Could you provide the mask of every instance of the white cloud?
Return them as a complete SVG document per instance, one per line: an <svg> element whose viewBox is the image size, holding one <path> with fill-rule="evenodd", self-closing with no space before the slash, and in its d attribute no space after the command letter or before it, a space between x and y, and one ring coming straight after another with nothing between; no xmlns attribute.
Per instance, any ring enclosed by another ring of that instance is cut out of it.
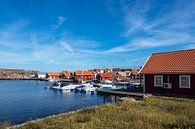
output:
<svg viewBox="0 0 195 129"><path fill-rule="evenodd" d="M71 46L65 41L61 41L60 43L62 47L63 47L69 51L70 52L74 52L74 49L71 47L73 46Z"/></svg>
<svg viewBox="0 0 195 129"><path fill-rule="evenodd" d="M195 36L191 31L195 26L195 1L190 1L188 2L179 0L172 5L162 5L158 7L158 10L154 9L155 5L156 7L154 0L153 2L146 0L147 1L138 0L127 2L122 2L122 7L124 14L124 26L126 31L123 34L129 41L123 44L110 49L105 51L105 53L110 53L125 52L138 50L143 49L157 48L167 46L173 46L178 45L178 49L181 46L187 46L195 41ZM158 17L153 17L153 14L158 14ZM193 45L189 45L189 48L193 47Z"/></svg>
<svg viewBox="0 0 195 129"><path fill-rule="evenodd" d="M123 4L123 10L125 14L124 21L126 29L127 27L127 31L125 33L126 37L127 36L132 33L141 29L146 29L143 27L147 26L145 24L145 16L147 12L149 9L149 2L148 0L142 1L144 0L138 0L134 1L129 3L131 4Z"/></svg>

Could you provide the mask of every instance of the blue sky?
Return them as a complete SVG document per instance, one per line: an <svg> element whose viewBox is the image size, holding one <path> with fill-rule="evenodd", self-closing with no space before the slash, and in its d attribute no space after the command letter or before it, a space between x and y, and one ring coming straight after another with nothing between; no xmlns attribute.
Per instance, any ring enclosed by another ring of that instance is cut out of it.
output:
<svg viewBox="0 0 195 129"><path fill-rule="evenodd" d="M151 53L158 52L195 48L195 0L120 0L116 1L112 0L48 0L1 0L0 5L0 67L5 68L14 68L31 69L43 71L61 71L65 69L71 70L112 67L127 67L138 68L143 65L143 64Z"/></svg>

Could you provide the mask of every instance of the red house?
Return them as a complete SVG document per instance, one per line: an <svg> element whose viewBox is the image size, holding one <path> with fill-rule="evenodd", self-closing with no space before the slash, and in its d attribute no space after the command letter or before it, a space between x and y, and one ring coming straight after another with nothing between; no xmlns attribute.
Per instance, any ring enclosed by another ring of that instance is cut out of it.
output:
<svg viewBox="0 0 195 129"><path fill-rule="evenodd" d="M157 53L152 54L144 65L140 71L140 72L143 76L144 90L144 92L149 93L162 94L166 93L171 94L186 95L195 96L195 49L190 49L192 50L184 50L171 52Z"/></svg>
<svg viewBox="0 0 195 129"><path fill-rule="evenodd" d="M93 80L94 79L94 75L93 72L89 71L76 71L75 74L75 80L80 82L83 81Z"/></svg>
<svg viewBox="0 0 195 129"><path fill-rule="evenodd" d="M47 73L48 78L57 79L61 78L60 77L60 73L50 72Z"/></svg>
<svg viewBox="0 0 195 129"><path fill-rule="evenodd" d="M61 74L60 72L60 77L63 78L69 79L73 77L72 76L70 72L66 70L64 70Z"/></svg>
<svg viewBox="0 0 195 129"><path fill-rule="evenodd" d="M98 79L96 80L102 81L109 80L113 80L113 78L111 74L105 73L103 74L98 74L96 78Z"/></svg>

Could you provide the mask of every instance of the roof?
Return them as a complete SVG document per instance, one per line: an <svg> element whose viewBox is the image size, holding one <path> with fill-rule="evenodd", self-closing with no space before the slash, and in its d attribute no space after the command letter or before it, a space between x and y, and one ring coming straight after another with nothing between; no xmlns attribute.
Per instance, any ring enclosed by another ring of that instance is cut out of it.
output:
<svg viewBox="0 0 195 129"><path fill-rule="evenodd" d="M65 70L62 72L63 75L67 77L71 77L71 73L69 71Z"/></svg>
<svg viewBox="0 0 195 129"><path fill-rule="evenodd" d="M60 74L61 73L53 72L48 72L47 74L50 76L59 76Z"/></svg>
<svg viewBox="0 0 195 129"><path fill-rule="evenodd" d="M132 69L131 74L136 75L140 74L139 73L139 71L137 70L133 70Z"/></svg>
<svg viewBox="0 0 195 129"><path fill-rule="evenodd" d="M75 71L75 74L78 75L83 75L81 76L88 75L93 75L93 72L89 71Z"/></svg>
<svg viewBox="0 0 195 129"><path fill-rule="evenodd" d="M104 73L99 75L103 78L111 78L113 76L110 74Z"/></svg>
<svg viewBox="0 0 195 129"><path fill-rule="evenodd" d="M75 71L75 75L81 75L82 71Z"/></svg>
<svg viewBox="0 0 195 129"><path fill-rule="evenodd" d="M140 71L140 73L144 74L161 73L195 73L195 49L190 49L192 50L183 50L171 52L157 53L152 54L148 60Z"/></svg>

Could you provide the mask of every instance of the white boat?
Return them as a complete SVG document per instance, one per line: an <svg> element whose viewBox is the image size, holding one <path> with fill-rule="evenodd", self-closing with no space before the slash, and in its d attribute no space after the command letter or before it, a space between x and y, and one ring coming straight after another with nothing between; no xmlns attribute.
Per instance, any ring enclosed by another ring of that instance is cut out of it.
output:
<svg viewBox="0 0 195 129"><path fill-rule="evenodd" d="M96 90L95 86L94 88L93 85L89 83L86 83L81 85L84 87L82 87L81 92L84 93L88 93L86 94L90 93L88 94L94 94Z"/></svg>
<svg viewBox="0 0 195 129"><path fill-rule="evenodd" d="M49 82L53 82L56 81L51 78L49 78L48 80Z"/></svg>
<svg viewBox="0 0 195 129"><path fill-rule="evenodd" d="M70 85L62 87L61 89L60 87L60 91L67 92L71 92L69 91L73 90L78 87L82 85L76 84L70 84Z"/></svg>
<svg viewBox="0 0 195 129"><path fill-rule="evenodd" d="M112 84L114 82L110 80L105 80L105 83L108 84Z"/></svg>
<svg viewBox="0 0 195 129"><path fill-rule="evenodd" d="M112 88L114 86L111 84L103 83L105 84L101 83L99 84L101 89L102 88L104 87L107 88Z"/></svg>

